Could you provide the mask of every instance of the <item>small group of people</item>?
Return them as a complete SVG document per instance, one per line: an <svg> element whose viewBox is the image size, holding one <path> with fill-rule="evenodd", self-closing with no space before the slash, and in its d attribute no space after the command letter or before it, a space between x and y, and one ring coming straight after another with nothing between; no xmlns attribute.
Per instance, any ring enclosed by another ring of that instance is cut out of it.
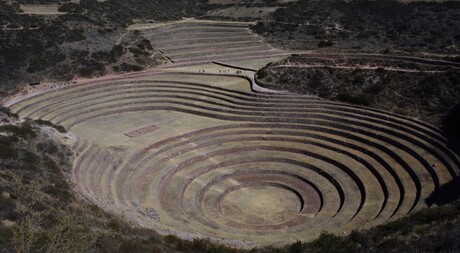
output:
<svg viewBox="0 0 460 253"><path fill-rule="evenodd" d="M70 85L76 84L78 82L75 80L70 80L72 81L61 82L55 83L51 83L50 88L51 89L60 87Z"/></svg>
<svg viewBox="0 0 460 253"><path fill-rule="evenodd" d="M231 71L231 69L219 69L219 73L230 73ZM243 74L243 71L239 70L236 70L235 73L238 74ZM206 73L204 69L199 69L199 73Z"/></svg>
<svg viewBox="0 0 460 253"><path fill-rule="evenodd" d="M229 73L230 71L230 69L225 69L223 70L219 69L219 73Z"/></svg>

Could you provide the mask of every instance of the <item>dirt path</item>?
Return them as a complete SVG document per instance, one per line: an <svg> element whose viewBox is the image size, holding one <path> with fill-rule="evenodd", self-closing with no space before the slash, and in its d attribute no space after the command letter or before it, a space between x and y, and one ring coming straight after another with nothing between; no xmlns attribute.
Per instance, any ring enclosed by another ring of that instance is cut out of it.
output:
<svg viewBox="0 0 460 253"><path fill-rule="evenodd" d="M249 68L242 66L215 61L213 61L214 64L221 65L221 66L233 68L241 71L241 75L245 76L250 80L251 86L251 90L255 92L263 93L280 94L292 94L292 93L286 90L274 90L262 87L258 84L255 78L255 77L257 70L255 69Z"/></svg>
<svg viewBox="0 0 460 253"><path fill-rule="evenodd" d="M415 73L419 72L430 73L435 73L446 72L444 71L429 71L410 69L402 69L390 67L367 66L363 65L355 66L338 66L322 64L307 65L305 64L294 65L290 65L284 64L286 65L279 65L275 67L280 68L312 68L310 69L317 68L322 68L326 67L334 69L351 69L370 70L383 69L389 71L402 72Z"/></svg>
<svg viewBox="0 0 460 253"><path fill-rule="evenodd" d="M300 55L307 58L322 58L326 59L335 58L347 58L370 59L375 59L379 60L383 59L396 60L439 66L443 66L456 68L460 68L460 63L427 58L404 56L373 54L332 53L313 53L310 51ZM115 75L107 75L103 77L76 79L74 85L80 85L100 82L115 81L120 79L135 78L162 73L167 69L175 69L173 68L184 66L184 64L179 64L170 63L140 72L134 72ZM8 107L21 101L39 94L64 87L57 84L55 88L50 88L51 84L39 85L34 91L33 91L10 97L4 100L3 104ZM275 91L258 86L254 79L254 74L257 70L231 64L227 64L219 61L214 61L215 63L228 66L235 69L245 70L246 73L239 75L236 74L232 76L241 76L247 78L251 83L252 89L257 92L274 93L286 93L286 91ZM323 64L325 65L282 65L279 67L302 68L309 68L328 67L340 69L353 69L357 66L337 66ZM385 70L400 72L423 72L418 70L402 69L386 67ZM198 62L192 62L185 64L188 66L202 65L213 62L213 61L205 62L202 61ZM366 69L371 70L378 69L378 67L364 66L359 67L359 69ZM432 73L441 72L443 71L424 71ZM182 71L176 73L186 73L190 74L191 72ZM215 76L220 74L211 74ZM299 54L303 52L295 52ZM206 75L210 74L202 74Z"/></svg>

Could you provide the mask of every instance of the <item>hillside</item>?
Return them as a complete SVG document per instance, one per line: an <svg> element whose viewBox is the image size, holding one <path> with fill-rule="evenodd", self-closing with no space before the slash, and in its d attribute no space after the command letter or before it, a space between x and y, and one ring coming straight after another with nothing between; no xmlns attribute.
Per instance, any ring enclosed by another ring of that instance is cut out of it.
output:
<svg viewBox="0 0 460 253"><path fill-rule="evenodd" d="M109 253L115 252L192 253L421 252L460 252L460 38L460 1L275 0L0 0L0 253L68 252Z"/></svg>
<svg viewBox="0 0 460 253"><path fill-rule="evenodd" d="M403 3L396 1L351 1L329 0L303 0L283 8L279 8L267 18L251 28L264 37L271 43L280 47L299 50L310 50L323 49L344 51L377 52L389 51L407 54L428 54L432 56L436 54L455 56L459 54L460 34L460 19L458 15L460 8L460 2L419 2Z"/></svg>
<svg viewBox="0 0 460 253"><path fill-rule="evenodd" d="M268 88L286 90L298 93L315 95L328 100L339 101L384 110L418 119L444 129L454 142L458 142L458 135L456 129L459 115L457 111L460 103L460 73L458 67L431 65L418 62L402 61L398 59L393 59L389 56L379 56L372 58L355 55L342 56L338 55L299 55L289 57L278 62L272 63L261 69L257 73L257 79L260 85Z"/></svg>
<svg viewBox="0 0 460 253"><path fill-rule="evenodd" d="M123 72L136 71L157 66L167 61L142 33L128 31L124 28L136 21L150 22L180 19L185 16L192 16L204 14L208 7L199 1L177 1L171 2L157 1L150 3L142 1L110 1L96 1L84 0L79 3L66 3L57 5L62 15L23 15L19 4L31 2L29 1L10 1L0 0L0 73L2 83L0 87L0 98L17 91L19 85L45 81L67 81L80 77L91 77ZM34 3L50 3L62 1L35 1Z"/></svg>
<svg viewBox="0 0 460 253"><path fill-rule="evenodd" d="M269 65L258 72L257 77L259 82L264 86L277 89L286 89L293 92L316 95L327 100L336 100L383 110L419 119L441 127L443 118L447 112L460 102L460 74L458 69L449 67L433 67L415 63L406 63L387 59L381 60L354 59L350 58L327 59L297 56L293 56Z"/></svg>

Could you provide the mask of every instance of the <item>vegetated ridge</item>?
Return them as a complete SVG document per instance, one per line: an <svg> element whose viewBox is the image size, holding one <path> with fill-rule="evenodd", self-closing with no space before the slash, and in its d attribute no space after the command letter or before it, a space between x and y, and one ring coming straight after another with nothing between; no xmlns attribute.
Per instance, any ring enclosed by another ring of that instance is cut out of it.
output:
<svg viewBox="0 0 460 253"><path fill-rule="evenodd" d="M258 71L257 80L261 85L276 89L286 89L294 92L315 95L325 99L346 102L359 105L366 106L416 118L439 127L449 111L460 102L460 73L458 68L446 66L433 66L412 62L406 62L389 58L368 59L350 55L342 57L326 55L316 57L299 55L286 58L278 62L270 64Z"/></svg>
<svg viewBox="0 0 460 253"><path fill-rule="evenodd" d="M1 78L0 91L0 97L4 97L17 91L23 84L45 81L67 81L79 77L91 77L124 72L137 71L156 66L167 61L139 31L126 31L126 27L134 22L148 22L174 20L180 19L185 16L198 16L204 14L208 7L204 1L149 1L101 1L83 0L78 3L63 3L59 1L2 1L0 3L0 74ZM22 14L19 4L30 3L51 3L60 4L59 11L66 13L62 15L28 15Z"/></svg>
<svg viewBox="0 0 460 253"><path fill-rule="evenodd" d="M339 101L388 111L422 120L443 129L446 136L458 151L460 136L458 132L460 113L459 115L460 99L460 73L458 67L440 66L427 65L415 62L406 62L382 56L373 59L356 57L346 57L326 55L315 57L310 55L304 57L299 55L290 57L275 63L271 63L257 72L256 78L260 85L275 89L284 89L294 92L315 95L325 99Z"/></svg>
<svg viewBox="0 0 460 253"><path fill-rule="evenodd" d="M329 48L329 50L371 52L395 51L405 54L420 54L425 53L431 56L438 54L457 56L460 50L460 19L458 15L460 8L460 2L420 2L402 3L398 1L352 1L330 0L302 0L283 8L279 8L267 18L259 22L252 29L267 39L271 44L290 49L309 50L323 48Z"/></svg>

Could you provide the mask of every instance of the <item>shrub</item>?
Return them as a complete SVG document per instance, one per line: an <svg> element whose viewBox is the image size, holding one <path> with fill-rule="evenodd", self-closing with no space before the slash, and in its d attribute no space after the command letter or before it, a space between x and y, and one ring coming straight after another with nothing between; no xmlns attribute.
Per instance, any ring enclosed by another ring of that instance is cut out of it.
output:
<svg viewBox="0 0 460 253"><path fill-rule="evenodd" d="M334 45L334 43L332 41L328 40L323 40L319 42L318 45L319 48L330 47Z"/></svg>
<svg viewBox="0 0 460 253"><path fill-rule="evenodd" d="M177 242L181 240L177 237L173 235L168 235L163 238L163 239L166 244L173 245L177 243Z"/></svg>
<svg viewBox="0 0 460 253"><path fill-rule="evenodd" d="M316 252L348 252L348 251L344 246L346 245L344 245L342 237L337 236L333 234L325 232L323 232L318 239L313 242L309 245L313 246L313 248L317 249Z"/></svg>
<svg viewBox="0 0 460 253"><path fill-rule="evenodd" d="M10 244L11 240L11 239L13 236L13 231L12 233L11 229L0 226L0 245L6 245Z"/></svg>
<svg viewBox="0 0 460 253"><path fill-rule="evenodd" d="M141 243L137 241L131 240L123 240L121 243L120 247L118 249L119 253L120 252L140 253L143 252Z"/></svg>
<svg viewBox="0 0 460 253"><path fill-rule="evenodd" d="M300 241L297 241L293 243L289 246L288 247L288 252L293 253L300 253L304 252L304 247Z"/></svg>
<svg viewBox="0 0 460 253"><path fill-rule="evenodd" d="M257 73L256 76L258 79L262 79L266 77L268 73L268 71L264 68L260 69Z"/></svg>
<svg viewBox="0 0 460 253"><path fill-rule="evenodd" d="M60 62L66 59L66 55L63 54L59 52L44 52L43 54L35 57L31 60L30 59L29 65L27 69L27 72L32 73L45 70L45 69L56 65Z"/></svg>
<svg viewBox="0 0 460 253"><path fill-rule="evenodd" d="M113 68L117 71L129 72L130 71L140 71L144 68L143 67L138 65L130 64L124 62L118 66L117 66Z"/></svg>
<svg viewBox="0 0 460 253"><path fill-rule="evenodd" d="M345 92L342 92L337 95L336 99L340 101L347 102L358 105L367 106L369 106L373 101L371 97L367 95L363 94L349 94Z"/></svg>
<svg viewBox="0 0 460 253"><path fill-rule="evenodd" d="M0 126L0 131L8 132L12 134L13 136L25 139L33 138L36 137L36 133L34 131L32 127L29 123L25 122L18 126L10 125L6 125Z"/></svg>
<svg viewBox="0 0 460 253"><path fill-rule="evenodd" d="M39 119L34 121L37 122L35 123L42 125L49 126L55 128L58 132L63 133L67 133L66 129L63 126L59 125L55 125L55 124L51 122L46 120Z"/></svg>
<svg viewBox="0 0 460 253"><path fill-rule="evenodd" d="M112 231L117 232L121 232L122 227L121 223L117 220L115 219L111 219L107 225L107 227L111 229Z"/></svg>
<svg viewBox="0 0 460 253"><path fill-rule="evenodd" d="M34 153L28 150L21 150L20 154L21 160L28 169L33 169L33 170L37 168L38 163L40 160L39 156L38 156Z"/></svg>
<svg viewBox="0 0 460 253"><path fill-rule="evenodd" d="M18 157L18 150L10 146L6 145L2 143L0 143L0 159L17 159Z"/></svg>
<svg viewBox="0 0 460 253"><path fill-rule="evenodd" d="M57 153L58 149L58 148L54 143L50 142L41 142L36 145L36 147L39 151L48 153L49 154L53 154Z"/></svg>
<svg viewBox="0 0 460 253"><path fill-rule="evenodd" d="M363 89L364 94L365 93L369 93L375 95L379 93L385 89L385 85L382 83L377 83Z"/></svg>
<svg viewBox="0 0 460 253"><path fill-rule="evenodd" d="M0 113L4 113L5 114L9 117L17 118L20 117L16 114L11 112L9 108L2 106L0 106Z"/></svg>

